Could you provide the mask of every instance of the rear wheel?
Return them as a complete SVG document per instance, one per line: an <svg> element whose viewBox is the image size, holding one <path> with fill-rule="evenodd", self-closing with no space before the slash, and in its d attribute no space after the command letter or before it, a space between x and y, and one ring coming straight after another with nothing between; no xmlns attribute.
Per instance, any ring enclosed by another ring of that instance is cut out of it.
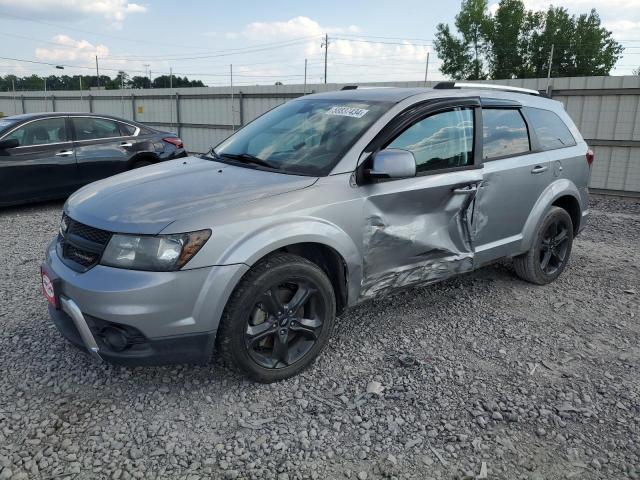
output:
<svg viewBox="0 0 640 480"><path fill-rule="evenodd" d="M559 207L552 207L538 228L532 248L526 253L514 258L514 268L519 277L529 282L541 285L550 283L562 273L568 262L572 248L573 236L573 225L570 215L563 209Z"/></svg>
<svg viewBox="0 0 640 480"><path fill-rule="evenodd" d="M154 163L148 160L139 160L135 162L134 162L131 168L132 169L140 168L143 167L151 165Z"/></svg>
<svg viewBox="0 0 640 480"><path fill-rule="evenodd" d="M281 253L270 256L257 264L247 273L234 292L225 309L218 333L218 349L223 360L255 380L267 383L291 377L305 368L318 356L330 337L335 318L336 304L332 286L326 275L318 266L299 256Z"/></svg>

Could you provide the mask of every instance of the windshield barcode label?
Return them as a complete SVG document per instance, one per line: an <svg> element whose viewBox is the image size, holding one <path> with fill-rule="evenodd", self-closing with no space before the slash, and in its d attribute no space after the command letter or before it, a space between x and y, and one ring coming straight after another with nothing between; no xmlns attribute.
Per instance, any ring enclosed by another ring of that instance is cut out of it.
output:
<svg viewBox="0 0 640 480"><path fill-rule="evenodd" d="M325 113L328 115L344 116L356 118L362 118L369 110L365 109L348 107L342 106L333 106Z"/></svg>

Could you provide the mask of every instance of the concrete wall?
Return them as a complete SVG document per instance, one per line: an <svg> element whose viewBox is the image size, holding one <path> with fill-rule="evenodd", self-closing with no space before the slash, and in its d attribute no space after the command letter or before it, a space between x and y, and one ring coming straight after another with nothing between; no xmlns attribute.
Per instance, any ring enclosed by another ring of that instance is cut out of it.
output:
<svg viewBox="0 0 640 480"><path fill-rule="evenodd" d="M230 87L216 87L140 90L76 91L45 92L18 92L15 96L10 92L0 92L0 111L4 116L16 113L50 111L90 112L114 115L144 123L157 128L178 132L191 152L204 152L224 139L236 129L268 110L290 99L303 95L305 89L303 85L284 85L280 86L246 86L234 88L232 97ZM579 77L551 79L552 97L564 103L565 107L596 154L591 183L592 189L635 194L640 193L640 76L623 76L619 77ZM543 90L547 87L547 79L514 79L489 82ZM315 84L306 86L306 94L339 89L345 84ZM424 82L388 82L368 84L383 86L424 86ZM437 82L428 82L429 87Z"/></svg>

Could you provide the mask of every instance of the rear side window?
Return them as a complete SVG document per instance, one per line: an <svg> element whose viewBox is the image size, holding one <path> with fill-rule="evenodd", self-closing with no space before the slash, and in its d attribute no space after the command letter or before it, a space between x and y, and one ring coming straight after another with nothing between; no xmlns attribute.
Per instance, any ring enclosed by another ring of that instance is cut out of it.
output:
<svg viewBox="0 0 640 480"><path fill-rule="evenodd" d="M542 150L550 150L577 145L575 139L567 126L558 115L551 111L537 108L526 108L526 113L532 127L535 131L541 146Z"/></svg>
<svg viewBox="0 0 640 480"><path fill-rule="evenodd" d="M77 140L88 140L105 138L118 137L122 136L117 122L111 120L98 118L86 117L77 117L72 118Z"/></svg>
<svg viewBox="0 0 640 480"><path fill-rule="evenodd" d="M413 153L416 161L416 172L421 172L460 167L471 165L473 161L473 133L474 125L473 110L460 108L449 111L434 114L419 121L408 128L392 141L387 147L407 150Z"/></svg>
<svg viewBox="0 0 640 480"><path fill-rule="evenodd" d="M482 113L483 117L483 158L487 160L521 154L530 151L530 143L526 124L519 110L515 109L483 109Z"/></svg>

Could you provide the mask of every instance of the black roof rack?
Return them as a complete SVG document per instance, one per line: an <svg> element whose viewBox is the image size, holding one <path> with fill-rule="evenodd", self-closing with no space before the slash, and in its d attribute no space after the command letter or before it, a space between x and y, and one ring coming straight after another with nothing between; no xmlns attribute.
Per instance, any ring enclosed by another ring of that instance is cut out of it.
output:
<svg viewBox="0 0 640 480"><path fill-rule="evenodd" d="M346 85L341 88L341 90L354 90L358 88L358 86L356 85Z"/></svg>

